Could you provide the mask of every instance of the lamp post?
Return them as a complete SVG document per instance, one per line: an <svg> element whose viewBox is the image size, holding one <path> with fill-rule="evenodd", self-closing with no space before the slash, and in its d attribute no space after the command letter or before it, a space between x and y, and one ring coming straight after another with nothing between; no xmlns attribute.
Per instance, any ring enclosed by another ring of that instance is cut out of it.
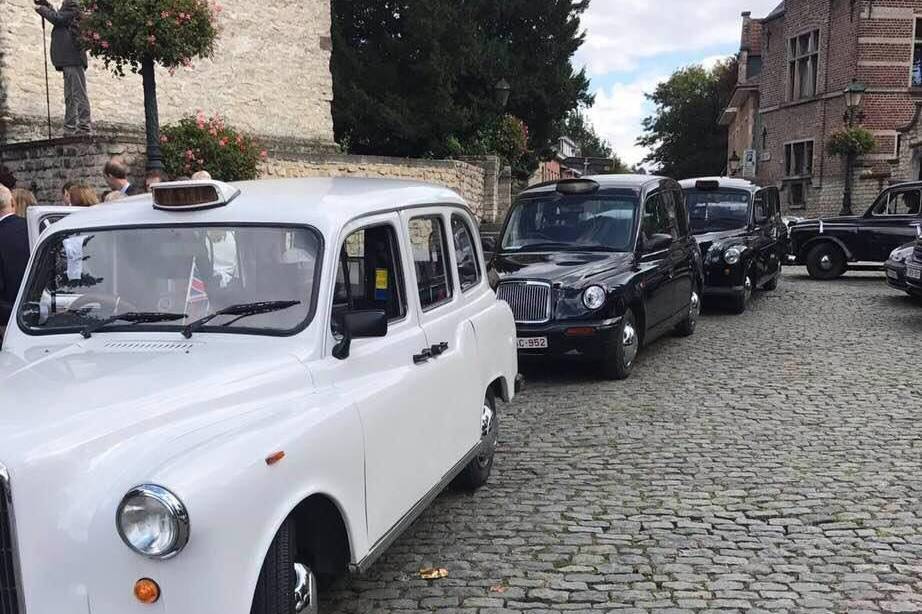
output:
<svg viewBox="0 0 922 614"><path fill-rule="evenodd" d="M502 110L505 111L506 107L507 107L511 92L511 86L505 78L503 78L497 82L494 88L496 99Z"/></svg>
<svg viewBox="0 0 922 614"><path fill-rule="evenodd" d="M851 129L860 124L866 116L861 108L862 99L867 87L854 78L844 92L846 108L843 120L847 128ZM850 151L846 156L846 170L842 209L839 215L848 216L853 215L852 206L852 195L854 179L854 167L857 156Z"/></svg>

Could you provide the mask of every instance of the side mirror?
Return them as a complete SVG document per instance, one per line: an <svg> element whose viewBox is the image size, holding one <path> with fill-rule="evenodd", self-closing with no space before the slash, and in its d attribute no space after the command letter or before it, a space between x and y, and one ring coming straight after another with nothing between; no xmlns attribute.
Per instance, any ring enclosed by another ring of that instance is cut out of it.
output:
<svg viewBox="0 0 922 614"><path fill-rule="evenodd" d="M673 237L668 234L657 233L643 239L642 240L640 248L642 253L647 254L662 251L669 248L673 241Z"/></svg>
<svg viewBox="0 0 922 614"><path fill-rule="evenodd" d="M342 315L341 322L342 338L334 347L332 353L337 360L344 360L349 357L352 339L371 338L379 338L387 335L388 327L387 313L382 310L349 311Z"/></svg>

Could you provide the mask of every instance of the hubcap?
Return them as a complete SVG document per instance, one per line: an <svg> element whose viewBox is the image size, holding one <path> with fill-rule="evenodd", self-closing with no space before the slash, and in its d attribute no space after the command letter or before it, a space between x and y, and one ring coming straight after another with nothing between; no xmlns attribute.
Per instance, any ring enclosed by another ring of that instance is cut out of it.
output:
<svg viewBox="0 0 922 614"><path fill-rule="evenodd" d="M825 271L831 270L833 266L833 262L830 256L828 254L821 256L819 263L821 268Z"/></svg>
<svg viewBox="0 0 922 614"><path fill-rule="evenodd" d="M491 461L495 452L497 441L497 426L496 422L495 411L485 399L482 409L482 414L481 423L482 435L481 452L478 456L478 462L481 467L486 467Z"/></svg>
<svg viewBox="0 0 922 614"><path fill-rule="evenodd" d="M753 289L753 285L751 277L747 276L745 280L744 285L745 300L748 302L751 297Z"/></svg>
<svg viewBox="0 0 922 614"><path fill-rule="evenodd" d="M701 301L699 296L696 290L693 290L691 295L690 306L689 319L692 324L695 324L700 314L701 310Z"/></svg>
<svg viewBox="0 0 922 614"><path fill-rule="evenodd" d="M317 583L315 574L306 566L300 563L294 563L295 581L295 587L294 592L295 600L295 612L300 613L317 614L319 611Z"/></svg>
<svg viewBox="0 0 922 614"><path fill-rule="evenodd" d="M638 349L638 341L636 329L633 322L629 321L625 323L623 333L623 345L624 367L630 367L636 357Z"/></svg>

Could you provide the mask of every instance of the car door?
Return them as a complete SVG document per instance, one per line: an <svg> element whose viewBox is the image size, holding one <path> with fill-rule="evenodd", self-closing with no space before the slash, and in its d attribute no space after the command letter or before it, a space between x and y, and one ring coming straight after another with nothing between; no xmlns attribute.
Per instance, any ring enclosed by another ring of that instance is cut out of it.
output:
<svg viewBox="0 0 922 614"><path fill-rule="evenodd" d="M33 206L26 210L27 225L29 236L30 247L34 249L36 243L42 232L54 223L75 212L81 211L81 208L65 206Z"/></svg>
<svg viewBox="0 0 922 614"><path fill-rule="evenodd" d="M324 363L330 368L327 377L354 400L364 430L367 522L370 543L375 543L441 480L445 469L439 460L441 424L432 406L439 392L437 374L414 359L427 344L425 333L420 325L414 296L407 291L410 267L409 246L404 240L399 214L394 213L367 218L346 227L338 239L335 289L329 319L332 341L340 335L338 317L345 311L384 309L388 316L388 333L382 338L353 340L349 357L343 360L333 358L328 347Z"/></svg>
<svg viewBox="0 0 922 614"><path fill-rule="evenodd" d="M688 307L694 282L693 261L689 253L688 218L684 205L684 197L680 190L665 190L663 194L663 204L668 222L668 233L674 238L669 254L672 276L670 280L673 304L671 316L680 311L684 313Z"/></svg>
<svg viewBox="0 0 922 614"><path fill-rule="evenodd" d="M643 284L647 329L653 329L664 323L674 313L675 301L672 282L674 267L672 259L672 245L663 249L651 250L647 247L652 236L670 234L669 220L663 202L662 192L658 191L647 196L643 205L639 245L640 251L638 263Z"/></svg>
<svg viewBox="0 0 922 614"><path fill-rule="evenodd" d="M447 472L479 442L480 409L484 391L477 385L477 349L470 311L466 307L466 296L458 281L450 207L432 207L405 211L401 215L410 249L411 268L409 277L415 285L419 320L427 339L423 354L429 353L419 370L433 374L438 383L432 394L428 410L439 425L440 452L431 461L439 462L443 472Z"/></svg>
<svg viewBox="0 0 922 614"><path fill-rule="evenodd" d="M856 259L877 262L885 262L893 250L902 245L915 239L919 234L919 225L922 221L920 214L920 205L922 205L922 188L917 186L897 187L888 190L882 194L861 220L860 225L862 243L866 248L864 254L854 254Z"/></svg>
<svg viewBox="0 0 922 614"><path fill-rule="evenodd" d="M772 223L771 208L771 197L767 190L763 189L756 192L753 197L752 218L749 233L749 245L755 254L753 263L756 282L760 284L774 273L774 261L773 256L777 237Z"/></svg>

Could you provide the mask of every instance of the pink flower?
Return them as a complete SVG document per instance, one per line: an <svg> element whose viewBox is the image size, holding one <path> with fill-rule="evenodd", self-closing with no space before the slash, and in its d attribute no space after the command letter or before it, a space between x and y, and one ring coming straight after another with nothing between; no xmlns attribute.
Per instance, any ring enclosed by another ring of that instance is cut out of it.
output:
<svg viewBox="0 0 922 614"><path fill-rule="evenodd" d="M206 124L206 117L203 111L199 110L196 117L196 124L199 129L204 129Z"/></svg>
<svg viewBox="0 0 922 614"><path fill-rule="evenodd" d="M103 40L100 44L100 46L104 49L108 49L110 45L108 41Z"/></svg>
<svg viewBox="0 0 922 614"><path fill-rule="evenodd" d="M220 147L224 148L226 147L228 143L228 139L225 137L226 138L222 138L219 142Z"/></svg>
<svg viewBox="0 0 922 614"><path fill-rule="evenodd" d="M260 151L260 157L262 160L266 160L268 158L268 154L267 150L264 149Z"/></svg>
<svg viewBox="0 0 922 614"><path fill-rule="evenodd" d="M188 160L193 160L195 156L194 152L190 149L185 151L185 158Z"/></svg>
<svg viewBox="0 0 922 614"><path fill-rule="evenodd" d="M92 35L93 40L98 41L102 38L98 32L93 32Z"/></svg>
<svg viewBox="0 0 922 614"><path fill-rule="evenodd" d="M160 142L163 143L167 143L169 140L168 136L164 135L161 135L160 138Z"/></svg>

